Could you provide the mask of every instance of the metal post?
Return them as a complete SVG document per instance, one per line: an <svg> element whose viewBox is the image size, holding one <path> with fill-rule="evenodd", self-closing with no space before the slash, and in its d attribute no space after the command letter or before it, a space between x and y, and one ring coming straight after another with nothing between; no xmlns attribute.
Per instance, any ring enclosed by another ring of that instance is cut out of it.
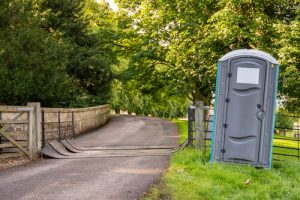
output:
<svg viewBox="0 0 300 200"><path fill-rule="evenodd" d="M298 161L300 161L300 133L299 129L300 131L299 120L299 115L297 118L297 130L298 144Z"/></svg>
<svg viewBox="0 0 300 200"><path fill-rule="evenodd" d="M58 111L58 140L61 141L61 136L60 123L60 111Z"/></svg>
<svg viewBox="0 0 300 200"><path fill-rule="evenodd" d="M190 107L188 107L188 144L192 143L191 142L191 119L190 115L191 115L190 111Z"/></svg>
<svg viewBox="0 0 300 200"><path fill-rule="evenodd" d="M44 114L45 114L43 109L42 111L42 147L45 147L45 118Z"/></svg>
<svg viewBox="0 0 300 200"><path fill-rule="evenodd" d="M74 111L72 111L72 134L74 138L75 136L75 129L74 116Z"/></svg>
<svg viewBox="0 0 300 200"><path fill-rule="evenodd" d="M3 142L2 137L1 135L0 138L0 144ZM2 112L0 112L0 120L2 120ZM2 153L3 149L4 148L0 148L0 155ZM1 126L0 128L2 128Z"/></svg>
<svg viewBox="0 0 300 200"><path fill-rule="evenodd" d="M191 111L191 107L188 107L188 144L190 145L192 142L193 137L192 139L193 136L192 135L192 118L191 113L192 115Z"/></svg>
<svg viewBox="0 0 300 200"><path fill-rule="evenodd" d="M2 136L0 134L0 145L3 141ZM2 112L0 112L0 120L2 120ZM0 148L0 154L3 152L3 148ZM3 127L1 126L0 126L1 129Z"/></svg>
<svg viewBox="0 0 300 200"><path fill-rule="evenodd" d="M197 101L195 107L195 144L196 148L198 148L202 150L204 147L203 127L203 110L204 112L203 106L203 102L201 101Z"/></svg>
<svg viewBox="0 0 300 200"><path fill-rule="evenodd" d="M210 133L211 135L211 130L209 130L210 118L209 112L210 108L208 104L207 106L203 106L203 128L202 135L204 143L204 148L205 152L208 146L209 147L208 145L207 147L207 140L208 142L207 134Z"/></svg>

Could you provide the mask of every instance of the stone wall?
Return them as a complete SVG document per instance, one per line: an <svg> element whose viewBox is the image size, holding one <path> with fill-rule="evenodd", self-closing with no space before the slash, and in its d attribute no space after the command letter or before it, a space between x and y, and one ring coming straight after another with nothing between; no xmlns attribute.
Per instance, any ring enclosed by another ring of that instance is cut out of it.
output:
<svg viewBox="0 0 300 200"><path fill-rule="evenodd" d="M58 130L60 130L61 140L71 135L71 136L82 134L88 131L99 127L107 122L110 118L110 110L108 105L104 105L85 108L41 108L39 103L28 103L27 106L0 106L0 128L2 131L0 134L0 156L14 156L14 153L19 154L21 149L24 154L33 159L39 156L42 145L43 137L43 131L45 134L45 142L59 138ZM58 123L58 118L60 118L60 123ZM16 144L21 147L16 148ZM10 141L12 138L13 142Z"/></svg>
<svg viewBox="0 0 300 200"><path fill-rule="evenodd" d="M44 113L45 128L46 136L46 140L54 139L58 137L57 133L58 127L58 118L60 115L60 119L61 135L63 139L73 134L72 127L72 111L74 114L74 127L75 135L78 135L101 126L107 122L110 118L110 110L108 104L99 106L84 108L41 108Z"/></svg>

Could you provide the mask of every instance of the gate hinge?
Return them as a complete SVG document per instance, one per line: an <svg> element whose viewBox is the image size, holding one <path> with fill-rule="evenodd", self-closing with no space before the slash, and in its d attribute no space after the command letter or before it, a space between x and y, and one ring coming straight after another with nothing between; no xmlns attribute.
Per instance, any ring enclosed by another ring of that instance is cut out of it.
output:
<svg viewBox="0 0 300 200"><path fill-rule="evenodd" d="M232 77L232 73L228 73L227 75L228 77Z"/></svg>
<svg viewBox="0 0 300 200"><path fill-rule="evenodd" d="M221 152L224 153L227 151L224 149L222 149Z"/></svg>

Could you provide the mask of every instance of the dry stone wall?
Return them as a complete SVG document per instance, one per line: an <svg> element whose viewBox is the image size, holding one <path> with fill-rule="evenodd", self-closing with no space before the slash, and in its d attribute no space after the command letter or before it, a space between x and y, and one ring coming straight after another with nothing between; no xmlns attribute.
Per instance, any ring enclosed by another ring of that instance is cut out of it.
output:
<svg viewBox="0 0 300 200"><path fill-rule="evenodd" d="M102 105L100 106L81 108L41 108L44 113L45 128L46 136L46 140L54 139L58 137L57 133L58 127L58 119L60 116L60 125L61 135L63 139L73 134L72 130L72 112L74 115L74 127L75 135L78 135L101 126L107 122L110 118L110 112L109 105Z"/></svg>

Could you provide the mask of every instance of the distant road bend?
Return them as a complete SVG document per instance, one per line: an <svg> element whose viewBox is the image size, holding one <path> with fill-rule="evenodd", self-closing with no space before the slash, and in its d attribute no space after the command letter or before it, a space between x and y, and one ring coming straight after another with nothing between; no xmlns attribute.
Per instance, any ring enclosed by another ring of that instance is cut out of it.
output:
<svg viewBox="0 0 300 200"><path fill-rule="evenodd" d="M162 154L166 152L165 148L174 147L177 145L178 137L178 132L176 124L165 120L155 118L135 116L120 115L118 116L113 116L110 122L102 128L80 136L70 143L81 148L76 155L99 155L99 147L106 148L104 155L120 155L124 154L124 147L129 149L125 149L126 155L131 149L143 147L149 147L149 149L142 150L138 150L140 156L126 156L104 157L83 156L72 159L47 159L35 161L27 165L0 171L0 199L9 200L30 200L35 199L40 200L47 199L63 200L68 199L81 200L85 199L90 200L116 200L120 199L125 200L139 199L150 188L152 184L158 181L163 171L168 167L169 155L155 156L146 156L150 148L152 153ZM117 151L115 147L123 149ZM152 148L158 148L154 151Z"/></svg>

